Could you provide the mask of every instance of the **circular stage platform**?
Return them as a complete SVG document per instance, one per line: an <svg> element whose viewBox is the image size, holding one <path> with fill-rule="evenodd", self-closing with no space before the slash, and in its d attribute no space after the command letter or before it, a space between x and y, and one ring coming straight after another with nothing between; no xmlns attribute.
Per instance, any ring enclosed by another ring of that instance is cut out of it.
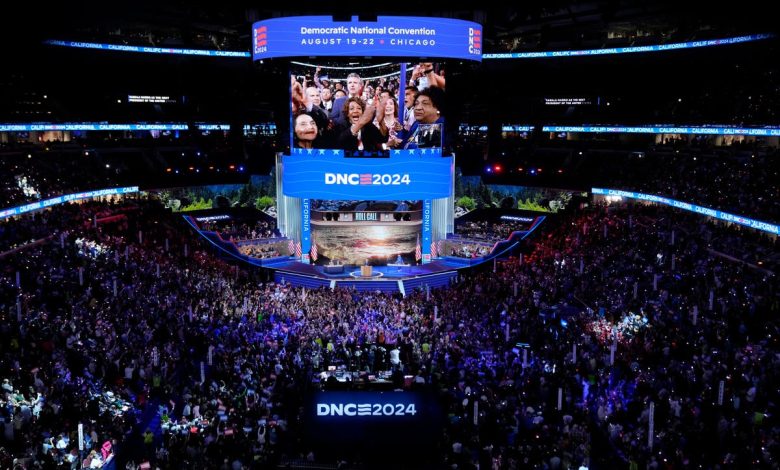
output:
<svg viewBox="0 0 780 470"><path fill-rule="evenodd" d="M353 271L349 273L350 276L357 279L376 279L380 278L384 275L382 272L376 271L372 272L370 276L364 276L359 269L358 271Z"/></svg>

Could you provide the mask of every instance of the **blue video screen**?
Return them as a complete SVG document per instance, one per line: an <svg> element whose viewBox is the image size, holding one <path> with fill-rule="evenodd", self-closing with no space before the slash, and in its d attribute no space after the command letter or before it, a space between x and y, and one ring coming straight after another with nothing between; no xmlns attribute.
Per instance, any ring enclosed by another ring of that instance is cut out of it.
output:
<svg viewBox="0 0 780 470"><path fill-rule="evenodd" d="M254 23L252 27L253 49L252 53L253 61L281 57L339 56L356 57L432 57L482 61L482 26L476 23L457 19L428 17L379 17L374 21L360 21L354 16L351 21L335 21L330 16L307 16L268 19Z"/></svg>

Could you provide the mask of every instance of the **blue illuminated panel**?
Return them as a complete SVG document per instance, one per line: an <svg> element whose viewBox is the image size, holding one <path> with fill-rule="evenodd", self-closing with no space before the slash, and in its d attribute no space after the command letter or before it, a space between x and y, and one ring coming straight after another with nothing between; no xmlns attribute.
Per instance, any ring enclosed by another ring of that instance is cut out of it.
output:
<svg viewBox="0 0 780 470"><path fill-rule="evenodd" d="M775 235L780 234L780 228L778 225L741 216L739 216L713 209L700 206L690 203L683 202L661 196L614 189L592 188L591 191L594 195L616 196L647 201L677 208L705 215L729 222L740 224L755 229L771 233Z"/></svg>
<svg viewBox="0 0 780 470"><path fill-rule="evenodd" d="M189 125L182 123L129 124L93 123L51 123L17 124L8 123L6 124L0 124L0 132L55 131L160 131L189 130ZM217 130L230 131L230 124L224 123L198 123L193 126L200 130Z"/></svg>
<svg viewBox="0 0 780 470"><path fill-rule="evenodd" d="M376 22L361 22L355 17L349 22L334 22L330 16L307 16L270 19L254 23L252 28L253 48L253 60L281 57L324 56L420 57L453 58L482 61L482 26L476 23L456 19L424 17L378 17Z"/></svg>
<svg viewBox="0 0 780 470"><path fill-rule="evenodd" d="M107 124L85 123L66 123L60 124L44 123L38 124L0 124L0 132L44 131L110 131L114 130L118 131L165 130L188 130L188 124L182 124L173 123L163 124Z"/></svg>
<svg viewBox="0 0 780 470"><path fill-rule="evenodd" d="M33 211L76 200L105 196L123 194L135 193L139 191L138 185L130 187L125 187L104 189L70 194L28 204L7 209L0 210L0 219L3 219Z"/></svg>
<svg viewBox="0 0 780 470"><path fill-rule="evenodd" d="M291 155L317 156L344 157L346 151L339 149L315 149L293 148L291 150ZM442 148L425 148L421 149L395 149L386 151L388 155L417 156L441 156L442 152Z"/></svg>
<svg viewBox="0 0 780 470"><path fill-rule="evenodd" d="M433 199L450 197L452 188L451 182L454 160L450 157L421 157L405 152L388 158L345 158L311 155L295 155L283 157L283 192L286 196L315 199L336 200L408 200Z"/></svg>
<svg viewBox="0 0 780 470"><path fill-rule="evenodd" d="M211 50L189 49L140 46L108 44L72 41L52 40L47 40L43 42L48 45L76 48L81 48L114 51L164 54L189 55L216 57L237 57L246 58L250 57L250 53L243 51L231 51Z"/></svg>
<svg viewBox="0 0 780 470"><path fill-rule="evenodd" d="M202 131L230 131L230 124L224 123L218 123L216 124L196 124L197 128Z"/></svg>
<svg viewBox="0 0 780 470"><path fill-rule="evenodd" d="M437 47L435 54L426 49L422 51L400 51L396 50L391 53L382 54L373 49L368 50L372 56L421 56L461 58L474 60L489 59L517 59L590 56L629 53L652 52L735 44L773 38L774 34L759 34L720 39L656 45L582 50L548 51L509 53L489 53L476 57L477 51L481 49L481 25L458 20L427 18L439 22L453 22L468 23L472 25L472 31L479 31L479 35L466 33L472 52L464 57L457 41L451 46L414 45L413 47ZM265 31L266 37L262 37L263 32L257 32L263 25L272 21L276 22L286 19L275 19L255 23L253 34L255 53L254 57L248 52L155 47L54 40L43 41L46 44L56 46L126 52L187 55L217 57L252 57L256 60L273 57L296 56L310 55L293 48L286 53L269 51L261 52L263 47L269 48L268 30ZM312 55L334 56L343 55L349 56L360 55L368 55L366 50L334 53L332 48ZM365 36L354 36L349 35L349 39L361 42L360 47ZM313 44L325 50L331 39L339 39L328 36L327 44ZM330 23L330 17L297 17L301 18L322 18ZM455 56L446 53L452 46ZM346 35L342 40L342 44L346 45ZM366 44L367 48L375 44ZM264 39L267 44L261 44ZM363 23L373 25L377 23ZM346 23L334 23L340 25ZM422 18L411 18L415 20Z"/></svg>
<svg viewBox="0 0 780 470"><path fill-rule="evenodd" d="M656 45L580 50L548 51L531 52L509 53L491 53L483 55L483 59L518 59L537 58L570 57L602 55L629 53L650 52L685 49L742 43L773 38L774 34L756 34L729 38L698 41Z"/></svg>
<svg viewBox="0 0 780 470"><path fill-rule="evenodd" d="M591 133L635 133L658 134L693 134L716 135L743 135L766 136L780 136L780 128L742 128L720 127L658 127L644 126L638 127L616 126L543 126L542 130L545 132L568 132Z"/></svg>

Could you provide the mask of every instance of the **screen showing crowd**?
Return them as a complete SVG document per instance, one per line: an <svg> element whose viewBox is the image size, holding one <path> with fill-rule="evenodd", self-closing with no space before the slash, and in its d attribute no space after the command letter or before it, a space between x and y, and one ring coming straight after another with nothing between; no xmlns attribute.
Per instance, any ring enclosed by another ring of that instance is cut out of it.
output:
<svg viewBox="0 0 780 470"><path fill-rule="evenodd" d="M444 141L445 91L445 70L443 64L423 62L410 64L388 63L360 65L338 63L308 64L294 63L290 69L291 110L292 114L291 145L293 154L302 149L332 149L343 150L347 156L388 156L391 150L441 149Z"/></svg>

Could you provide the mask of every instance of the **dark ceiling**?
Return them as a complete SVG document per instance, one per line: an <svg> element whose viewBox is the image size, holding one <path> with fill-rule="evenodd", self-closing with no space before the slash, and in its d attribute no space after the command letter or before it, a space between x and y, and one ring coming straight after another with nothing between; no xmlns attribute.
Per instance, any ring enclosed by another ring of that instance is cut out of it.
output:
<svg viewBox="0 0 780 470"><path fill-rule="evenodd" d="M646 30L666 29L676 37L686 38L704 35L734 32L751 32L776 28L772 15L762 14L761 4L752 0L727 9L717 8L711 3L623 0L578 2L543 1L527 1L477 10L452 9L452 2L426 1L423 8L412 8L408 6L375 8L343 2L343 6L333 6L333 2L301 3L294 9L269 8L244 2L148 2L63 2L32 6L19 1L5 7L3 32L13 44L23 46L27 41L51 38L78 39L97 30L102 31L144 27L177 31L186 36L198 31L211 31L234 36L239 42L243 37L248 46L250 25L254 21L272 17L306 15L361 16L368 19L378 15L403 15L436 16L465 19L483 24L487 50L504 38L526 37L530 46L537 45L544 47L551 43L565 47L566 41L575 45L583 39L603 31L640 28Z"/></svg>
<svg viewBox="0 0 780 470"><path fill-rule="evenodd" d="M275 119L284 126L288 100L285 68L260 67L245 59L222 59L76 50L41 46L43 39L136 41L128 34L152 30L175 38L182 46L191 46L196 36L211 33L226 40L229 50L249 50L250 23L266 18L301 15L336 15L340 16L413 15L449 17L475 21L485 26L485 52L500 51L514 37L520 50L542 50L600 46L607 34L641 30L659 35L649 40L668 42L727 37L731 35L773 31L774 16L760 13L755 3L741 1L739 9L717 9L702 3L618 1L562 2L519 2L513 6L493 7L481 10L454 10L442 2L425 2L425 9L397 8L370 9L326 8L325 2L288 11L232 2L142 2L35 5L34 10L17 2L2 15L5 55L0 77L3 119L14 118L7 103L19 102L18 95L33 91L51 96L54 120L122 119L209 120ZM452 65L447 73L456 78L448 91L460 122L552 122L559 123L608 122L635 123L682 121L724 121L733 118L731 100L745 100L772 88L777 81L776 46L756 51L747 45L700 49L694 55L682 51L627 55L617 60L609 56L584 59L521 61L485 61L478 67ZM151 117L138 115L139 109L116 104L130 92L186 96L186 106L152 113ZM568 114L549 115L560 111L539 105L544 97L577 96L612 104ZM710 110L692 110L676 103L679 98L683 104L702 102L711 103ZM758 83L744 91L741 84Z"/></svg>

